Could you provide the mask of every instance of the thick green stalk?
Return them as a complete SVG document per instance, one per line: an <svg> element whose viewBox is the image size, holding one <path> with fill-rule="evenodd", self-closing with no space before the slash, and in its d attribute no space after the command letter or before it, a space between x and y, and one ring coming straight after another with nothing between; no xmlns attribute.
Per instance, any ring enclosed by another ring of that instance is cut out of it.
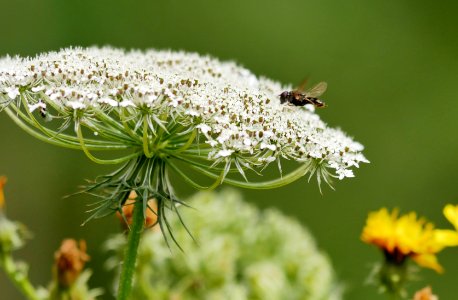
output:
<svg viewBox="0 0 458 300"><path fill-rule="evenodd" d="M0 255L0 266L4 267L5 272L10 279L15 285L23 294L27 299L32 300L38 300L41 299L37 296L36 291L32 284L29 281L25 273L17 267L16 263L15 263L10 255Z"/></svg>
<svg viewBox="0 0 458 300"><path fill-rule="evenodd" d="M136 262L137 252L144 224L144 217L143 206L142 201L137 200L134 205L134 209L132 222L129 233L128 238L128 242L127 247L125 251L121 274L118 289L117 300L127 300L131 291Z"/></svg>

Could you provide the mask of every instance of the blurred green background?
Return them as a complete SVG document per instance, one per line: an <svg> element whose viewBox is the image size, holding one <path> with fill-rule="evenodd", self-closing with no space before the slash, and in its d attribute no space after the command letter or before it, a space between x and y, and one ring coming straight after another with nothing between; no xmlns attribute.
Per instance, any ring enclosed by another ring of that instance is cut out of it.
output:
<svg viewBox="0 0 458 300"><path fill-rule="evenodd" d="M256 73L287 83L299 83L306 75L314 82L326 80L330 86L324 97L330 107L318 112L329 125L339 126L366 146L365 154L372 163L356 171L356 178L337 182L335 192L326 187L322 196L315 182L308 184L305 179L282 189L260 192L244 191L246 198L262 207L274 206L299 219L312 230L321 248L329 253L339 277L347 286L346 300L386 299L376 294L375 288L364 284L371 263L381 258L376 249L360 242L359 236L368 212L383 207L399 207L403 212L415 210L441 226L450 226L440 213L445 203L458 203L458 190L455 172L458 168L458 92L458 3L453 1L363 1L299 1L253 1L247 0L225 1L204 0L122 1L107 0L51 1L0 0L0 55L29 55L73 45L109 45L128 48L142 48L179 49L213 55L224 60L234 60ZM5 114L0 114L0 172L11 179L6 187L9 217L25 223L34 233L34 239L15 256L30 262L30 273L34 282L45 285L50 278L53 253L64 237L86 238L92 259L88 266L97 273L92 279L93 286L109 287L103 266L104 255L100 248L107 234L118 231L117 221L111 218L94 221L81 228L88 200L81 197L66 199L61 197L77 190L77 185L110 169L93 164L80 152L62 149L37 141L15 126ZM458 249L448 249L439 256L447 272L442 276L426 269L421 272L422 280L410 290L430 283L441 299L455 299L458 274ZM0 273L0 299L22 299L10 283Z"/></svg>

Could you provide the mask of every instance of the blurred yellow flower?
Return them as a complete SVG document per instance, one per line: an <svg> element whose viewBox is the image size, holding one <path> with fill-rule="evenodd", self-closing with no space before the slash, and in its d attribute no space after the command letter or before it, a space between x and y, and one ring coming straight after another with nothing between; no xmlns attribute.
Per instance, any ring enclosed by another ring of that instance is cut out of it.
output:
<svg viewBox="0 0 458 300"><path fill-rule="evenodd" d="M3 189L5 184L6 184L7 180L6 176L0 176L0 211L3 208L5 199L4 198L4 193Z"/></svg>
<svg viewBox="0 0 458 300"><path fill-rule="evenodd" d="M444 207L443 213L450 223L452 223L456 230L458 230L458 205L453 205L449 204Z"/></svg>
<svg viewBox="0 0 458 300"><path fill-rule="evenodd" d="M433 224L428 222L421 218L417 218L417 214L413 212L400 216L398 210L394 210L390 214L386 208L383 208L378 211L370 213L367 220L361 236L362 241L369 244L374 244L383 250L387 259L392 263L401 265L409 256L420 266L432 269L439 273L443 272L443 268L437 261L436 253L440 252L443 248L458 245L458 232L453 230L435 229ZM458 229L458 206L448 205L444 209L444 214L449 221Z"/></svg>

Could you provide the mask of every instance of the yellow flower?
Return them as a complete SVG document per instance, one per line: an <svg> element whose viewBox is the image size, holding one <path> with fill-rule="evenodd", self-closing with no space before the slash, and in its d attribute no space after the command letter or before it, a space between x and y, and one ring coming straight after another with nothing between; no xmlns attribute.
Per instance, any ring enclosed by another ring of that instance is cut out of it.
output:
<svg viewBox="0 0 458 300"><path fill-rule="evenodd" d="M362 233L361 239L368 244L374 244L383 250L387 259L391 262L397 264L402 264L406 258L410 257L420 266L432 269L440 273L443 272L443 268L437 261L436 253L440 252L443 248L458 245L458 232L453 230L435 229L433 224L428 222L421 218L417 218L416 213L412 212L408 214L400 216L396 209L390 214L386 208L383 208L378 211L370 213ZM447 205L444 210L444 214L451 223L458 229L458 206Z"/></svg>
<svg viewBox="0 0 458 300"><path fill-rule="evenodd" d="M4 202L5 202L3 189L5 184L6 184L7 180L8 179L4 176L0 176L0 211L4 206Z"/></svg>

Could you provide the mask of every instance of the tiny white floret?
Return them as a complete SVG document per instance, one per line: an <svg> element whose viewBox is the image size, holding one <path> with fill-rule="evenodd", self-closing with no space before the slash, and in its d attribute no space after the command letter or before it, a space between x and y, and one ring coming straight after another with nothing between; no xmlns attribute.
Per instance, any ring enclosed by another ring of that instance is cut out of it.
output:
<svg viewBox="0 0 458 300"><path fill-rule="evenodd" d="M6 92L9 98L14 100L16 97L20 95L19 89L15 86L11 87L7 87L5 88L5 92Z"/></svg>

